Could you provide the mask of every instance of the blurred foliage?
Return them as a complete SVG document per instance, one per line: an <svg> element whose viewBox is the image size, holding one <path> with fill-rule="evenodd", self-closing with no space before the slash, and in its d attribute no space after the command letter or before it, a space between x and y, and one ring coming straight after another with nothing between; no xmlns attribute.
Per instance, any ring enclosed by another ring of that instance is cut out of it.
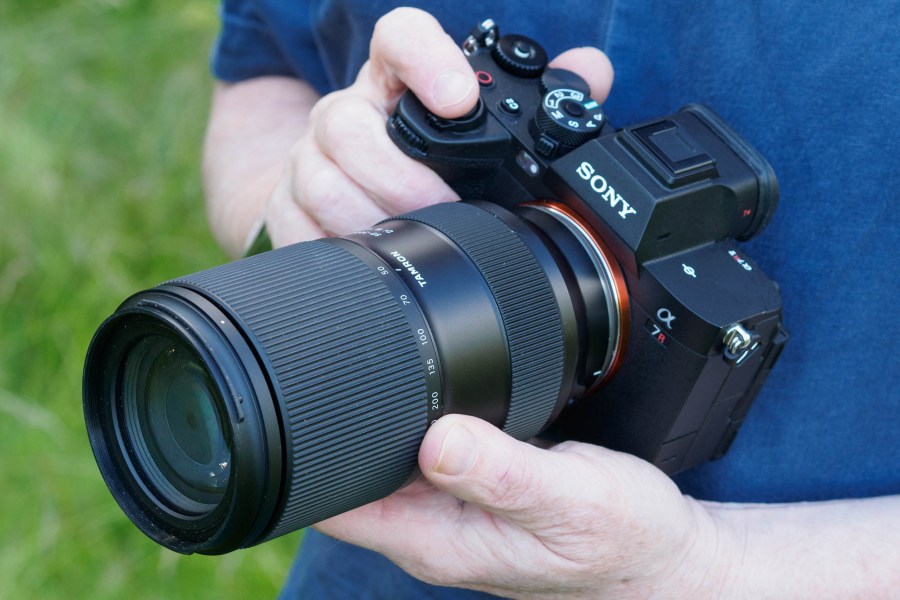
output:
<svg viewBox="0 0 900 600"><path fill-rule="evenodd" d="M207 62L217 27L217 4L211 0L6 0L0 4L0 487L0 598L273 598L285 576L298 541L298 534L223 557L180 556L151 543L122 514L103 484L86 439L81 412L80 386L83 356L94 329L128 294L170 278L225 261L208 232L203 211L199 159L211 85Z"/></svg>

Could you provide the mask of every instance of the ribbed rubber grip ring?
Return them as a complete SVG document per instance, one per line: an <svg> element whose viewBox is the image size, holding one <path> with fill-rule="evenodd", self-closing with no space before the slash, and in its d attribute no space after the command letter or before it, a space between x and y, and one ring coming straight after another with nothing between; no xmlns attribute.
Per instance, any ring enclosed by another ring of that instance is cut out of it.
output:
<svg viewBox="0 0 900 600"><path fill-rule="evenodd" d="M248 338L265 365L280 405L285 448L283 498L273 515L274 523L264 539L270 539L383 497L402 486L416 466L418 449L428 425L425 375L412 329L396 299L379 275L352 253L327 241L313 241L290 246L204 271L172 282L195 289L223 308Z"/></svg>
<svg viewBox="0 0 900 600"><path fill-rule="evenodd" d="M509 410L502 430L519 439L528 439L541 431L550 417L560 392L564 363L564 351L561 315L549 281L541 265L518 234L494 214L470 204L454 202L427 207L390 220L398 219L416 221L434 228L455 242L480 271L493 295L499 310L507 338L511 365L511 394Z"/></svg>

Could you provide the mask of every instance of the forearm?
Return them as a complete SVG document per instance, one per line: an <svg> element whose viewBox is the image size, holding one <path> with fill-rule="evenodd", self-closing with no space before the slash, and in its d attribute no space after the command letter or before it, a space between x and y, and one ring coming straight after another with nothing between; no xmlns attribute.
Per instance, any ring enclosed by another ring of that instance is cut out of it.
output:
<svg viewBox="0 0 900 600"><path fill-rule="evenodd" d="M886 598L900 590L900 495L880 498L772 505L751 505L702 503L718 526L719 534L730 538L731 554L717 557L732 563L718 570L725 597L748 598Z"/></svg>
<svg viewBox="0 0 900 600"><path fill-rule="evenodd" d="M282 77L262 77L235 84L218 84L214 92L210 117L204 147L203 170L208 220L218 243L232 257L240 254L255 221L263 212L272 190L282 174L290 149L304 131L311 108L318 99L318 94L303 81Z"/></svg>

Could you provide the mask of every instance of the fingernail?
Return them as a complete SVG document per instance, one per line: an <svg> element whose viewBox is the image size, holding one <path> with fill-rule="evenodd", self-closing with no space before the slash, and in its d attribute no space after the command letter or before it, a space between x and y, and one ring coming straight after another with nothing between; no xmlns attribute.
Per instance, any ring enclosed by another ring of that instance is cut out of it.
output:
<svg viewBox="0 0 900 600"><path fill-rule="evenodd" d="M442 107L449 107L460 103L469 95L475 84L474 78L465 75L457 71L449 70L443 72L435 79L432 89L432 97L437 106Z"/></svg>
<svg viewBox="0 0 900 600"><path fill-rule="evenodd" d="M470 470L474 465L477 457L476 440L472 433L463 425L457 424L452 427L445 437L434 471L442 474L454 476L461 475Z"/></svg>

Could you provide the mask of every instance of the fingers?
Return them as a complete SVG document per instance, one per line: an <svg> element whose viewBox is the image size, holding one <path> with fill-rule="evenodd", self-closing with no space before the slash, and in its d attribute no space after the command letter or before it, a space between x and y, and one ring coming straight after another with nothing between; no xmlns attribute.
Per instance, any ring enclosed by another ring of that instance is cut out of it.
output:
<svg viewBox="0 0 900 600"><path fill-rule="evenodd" d="M588 47L570 49L561 54L549 63L551 67L564 69L575 72L588 82L591 92L591 97L601 103L605 101L611 89L614 77L614 73L612 65L606 54L596 48Z"/></svg>
<svg viewBox="0 0 900 600"><path fill-rule="evenodd" d="M567 596L601 595L606 585L612 598L619 583L632 581L644 584L660 574L672 572L696 542L696 511L664 474L639 458L585 444L565 441L548 451L515 440L483 420L463 415L446 415L431 426L419 450L419 465L430 486L420 481L381 500L317 524L317 528L336 537L378 551L416 577L437 584L471 587L506 596Z"/></svg>
<svg viewBox="0 0 900 600"><path fill-rule="evenodd" d="M302 241L323 237L324 233L319 224L306 213L296 202L291 190L290 179L283 177L276 186L271 195L266 210L266 218L265 223L268 234L274 248L278 248Z"/></svg>
<svg viewBox="0 0 900 600"><path fill-rule="evenodd" d="M431 427L420 449L420 465L423 473L434 486L463 500L477 505L525 529L533 531L557 525L547 516L553 514L553 508L561 503L574 503L581 494L572 482L578 480L578 457L561 458L559 453L549 452L516 440L482 420L461 415L450 415L441 419Z"/></svg>
<svg viewBox="0 0 900 600"><path fill-rule="evenodd" d="M473 72L459 49L433 17L418 9L397 9L378 21L371 42L370 58L351 87L323 98L311 111L309 131L294 147L285 178L272 193L268 208L268 227L274 245L278 246L328 234L342 235L368 227L387 217L439 202L457 200L458 196L433 171L409 158L392 143L385 130L385 119L407 86L435 113L448 117L463 115L475 105L479 91Z"/></svg>
<svg viewBox="0 0 900 600"><path fill-rule="evenodd" d="M385 130L385 120L402 93L409 89L434 113L449 118L461 116L475 106L480 90L472 70L459 48L432 16L418 9L400 8L380 18L374 30L369 58L352 86L321 99L310 113L309 129L293 151L285 179L275 189L268 207L268 227L275 246L329 234L342 235L371 226L383 218L441 202L458 200L456 193L428 168L408 157L392 143ZM612 83L612 68L604 53L592 48L578 48L562 54L550 65L575 71L588 81L594 99L604 100Z"/></svg>
<svg viewBox="0 0 900 600"><path fill-rule="evenodd" d="M353 179L348 177L345 171L317 149L313 148L306 152L304 159L298 162L293 174L292 191L296 202L302 210L314 220L324 234L339 236L370 227L388 216Z"/></svg>
<svg viewBox="0 0 900 600"><path fill-rule="evenodd" d="M428 109L440 116L449 118L461 116L473 108L479 95L479 87L473 71L457 45L443 30L435 18L421 10L401 7L389 13L380 19L376 25L370 47L370 61L358 80L360 87L372 101L389 111L405 88L410 88Z"/></svg>
<svg viewBox="0 0 900 600"><path fill-rule="evenodd" d="M328 97L317 105L309 130L293 148L284 180L273 193L269 207L270 234L276 246L327 235L343 235L369 227L388 217L435 203L457 200L458 196L434 172L403 154L384 132L384 116L370 101L348 92L338 92Z"/></svg>
<svg viewBox="0 0 900 600"><path fill-rule="evenodd" d="M347 94L334 97L316 119L314 133L316 145L334 164L339 165L344 174L364 191L379 208L383 216L395 215L436 203L457 200L459 196L430 169L405 155L385 133L385 116L368 101L357 96ZM368 221L366 226L376 222Z"/></svg>

